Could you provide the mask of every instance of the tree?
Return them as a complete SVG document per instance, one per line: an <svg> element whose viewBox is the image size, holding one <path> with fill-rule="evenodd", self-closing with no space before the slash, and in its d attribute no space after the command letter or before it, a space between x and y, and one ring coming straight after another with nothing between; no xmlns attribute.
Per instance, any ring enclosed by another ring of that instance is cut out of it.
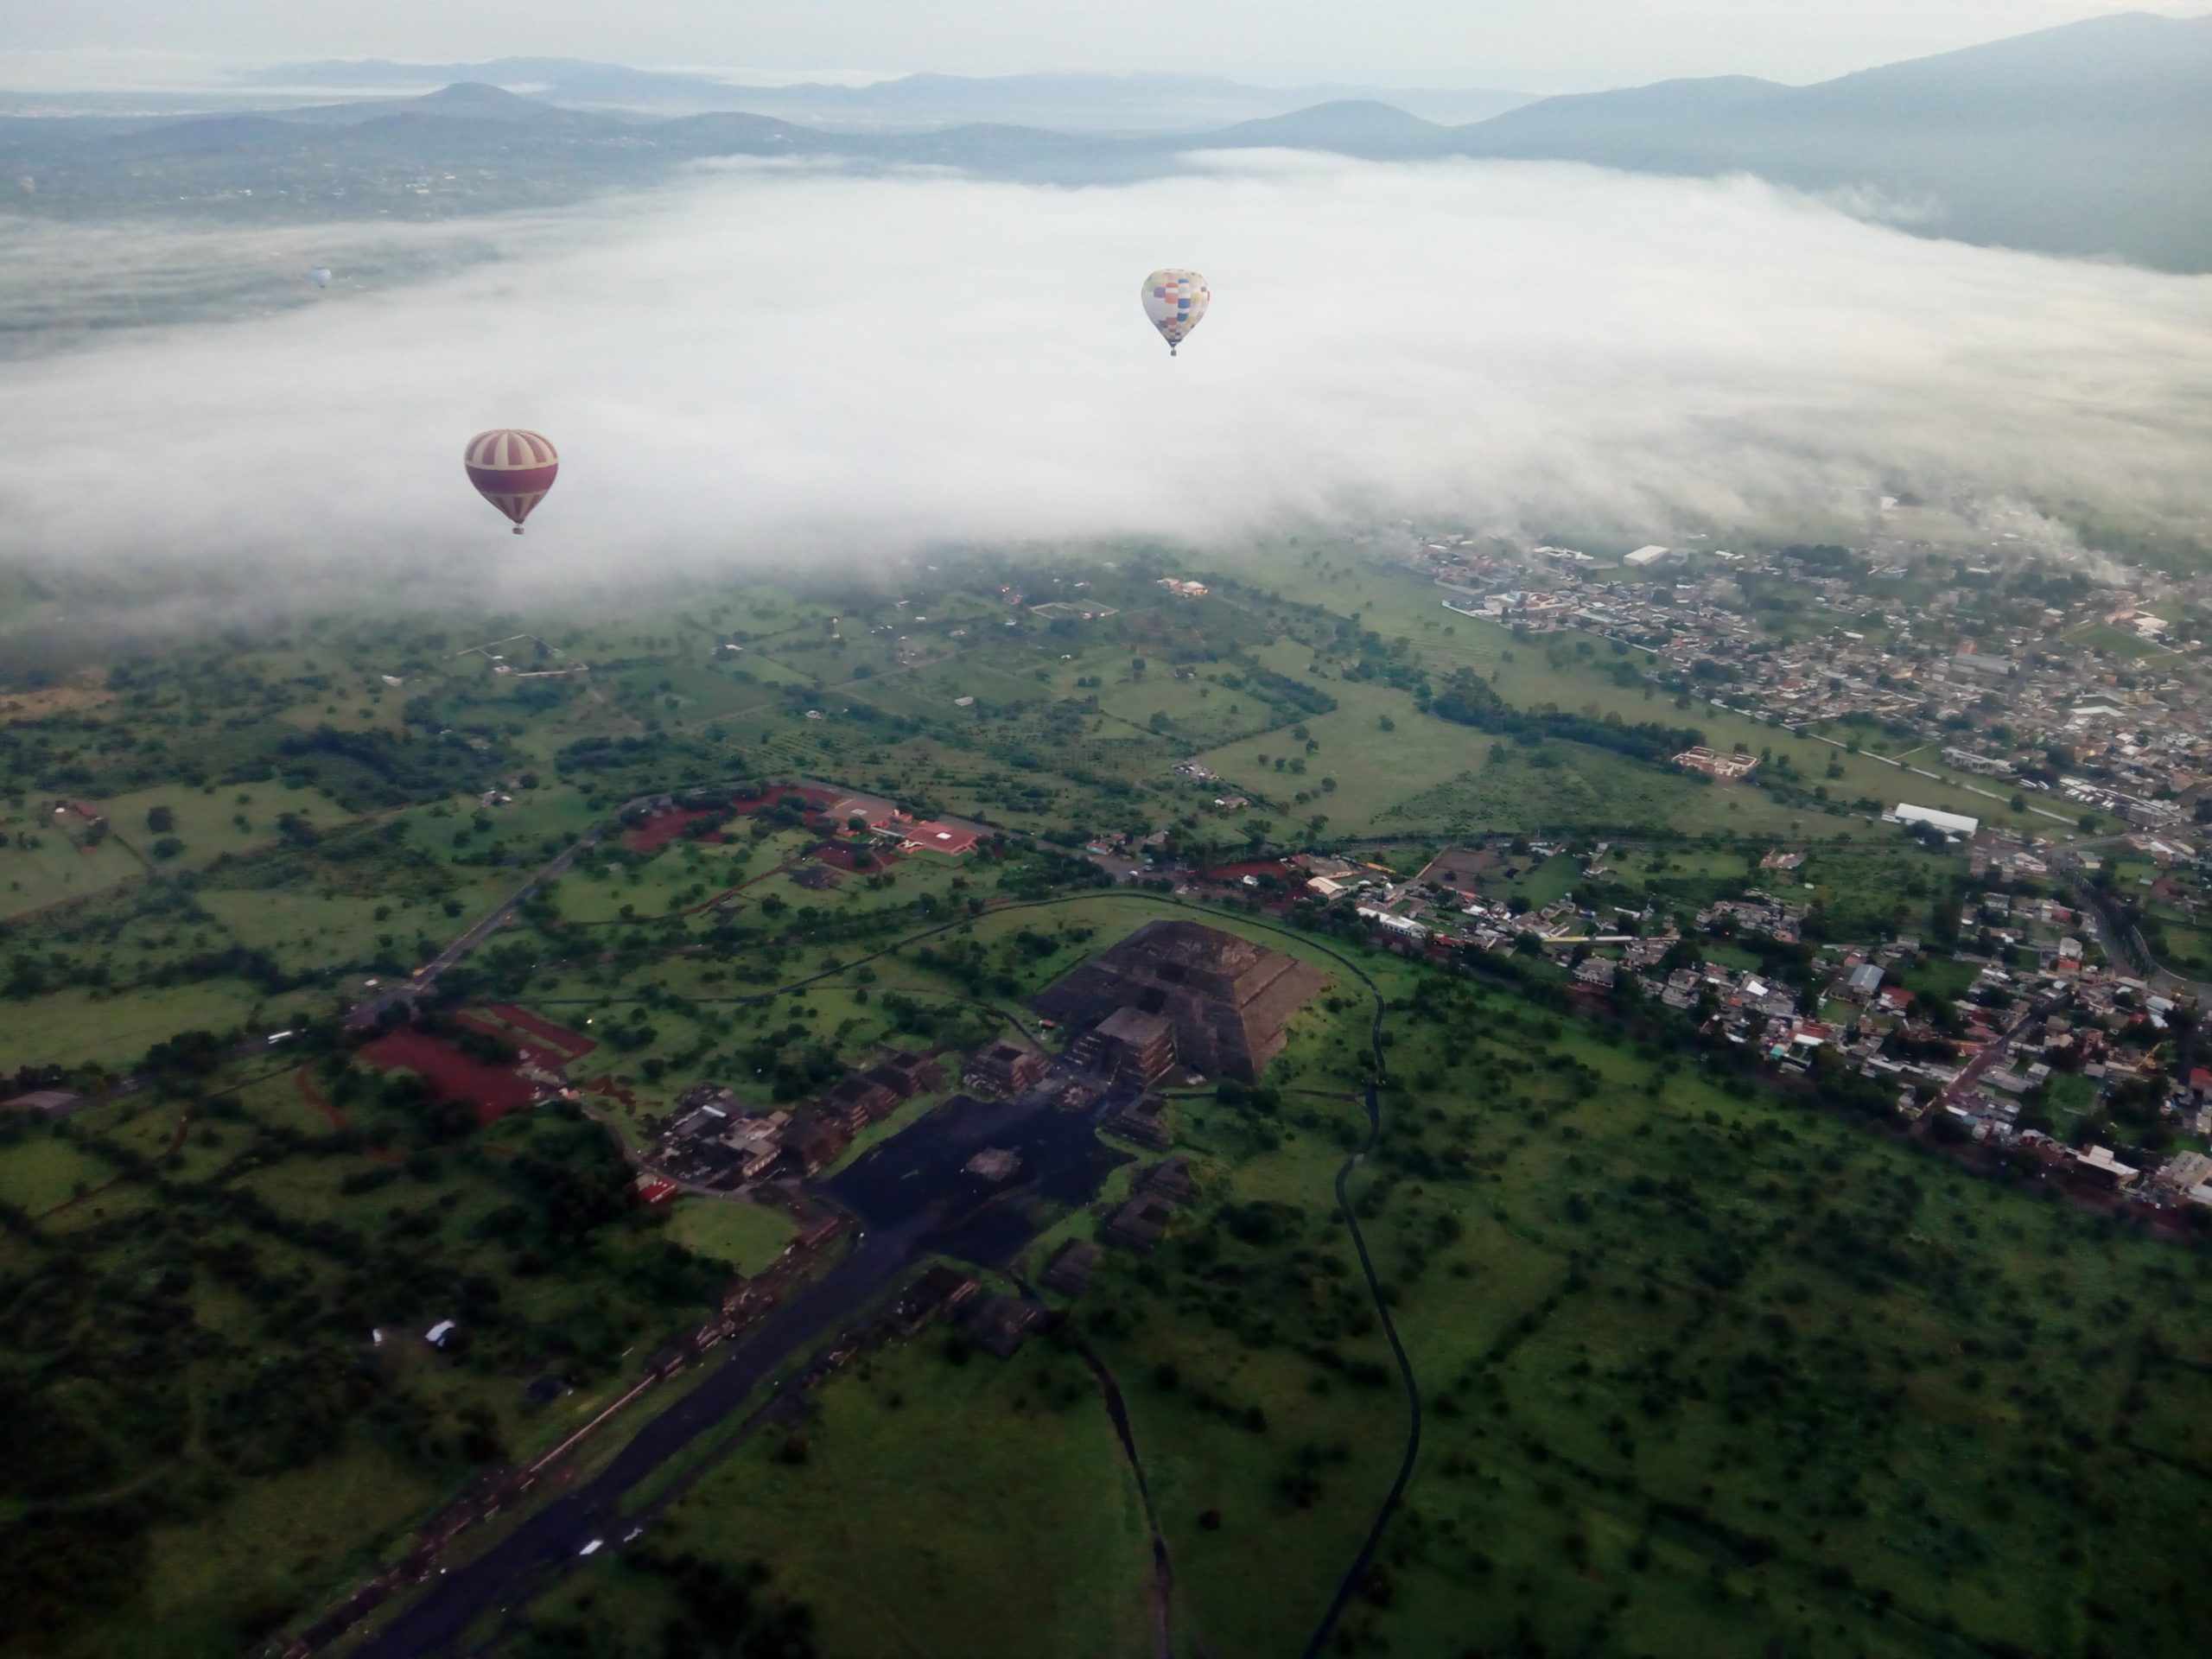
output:
<svg viewBox="0 0 2212 1659"><path fill-rule="evenodd" d="M151 833L159 836L168 836L174 832L175 827L174 810L169 806L163 804L149 807L146 816L147 827Z"/></svg>

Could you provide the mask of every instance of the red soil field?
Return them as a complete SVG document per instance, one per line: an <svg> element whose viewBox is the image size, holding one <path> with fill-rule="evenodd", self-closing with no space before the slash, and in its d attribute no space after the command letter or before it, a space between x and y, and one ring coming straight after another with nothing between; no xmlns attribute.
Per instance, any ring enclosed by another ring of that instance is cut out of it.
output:
<svg viewBox="0 0 2212 1659"><path fill-rule="evenodd" d="M1281 861L1268 860L1242 861L1208 868L1201 873L1206 880L1240 882L1245 875L1273 875L1294 885L1302 880L1302 873Z"/></svg>
<svg viewBox="0 0 2212 1659"><path fill-rule="evenodd" d="M637 1103L636 1096L631 1089L617 1083L610 1077L602 1076L590 1080L582 1085L586 1091L619 1101L623 1104L634 1107Z"/></svg>
<svg viewBox="0 0 2212 1659"><path fill-rule="evenodd" d="M508 1070L485 1064L410 1027L401 1027L366 1045L360 1052L372 1063L383 1069L405 1069L423 1077L445 1097L464 1101L474 1106L480 1123L490 1124L512 1111L528 1107L535 1097L534 1086Z"/></svg>
<svg viewBox="0 0 2212 1659"><path fill-rule="evenodd" d="M648 855L655 853L682 836L688 825L713 815L706 810L676 810L626 832L624 843L631 851ZM719 844L724 838L718 830L697 837L708 844Z"/></svg>

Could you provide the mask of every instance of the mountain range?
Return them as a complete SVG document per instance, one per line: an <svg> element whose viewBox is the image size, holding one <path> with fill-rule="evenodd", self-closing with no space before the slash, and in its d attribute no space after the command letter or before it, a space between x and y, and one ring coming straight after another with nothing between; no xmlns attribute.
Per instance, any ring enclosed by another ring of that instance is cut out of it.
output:
<svg viewBox="0 0 2212 1659"><path fill-rule="evenodd" d="M292 64L259 72L256 79L270 86L315 86L371 92L417 92L458 81L490 85L566 107L665 114L741 112L770 115L833 130L904 131L982 123L1085 131L1192 131L1344 100L1377 100L1442 124L1470 124L1534 101L1534 94L1486 89L1378 88L1337 83L1265 88L1219 77L1179 74L1036 73L990 78L920 73L855 86L815 82L776 86L744 85L697 74L646 70L571 59L518 57L477 63L419 65L373 60Z"/></svg>
<svg viewBox="0 0 2212 1659"><path fill-rule="evenodd" d="M1806 191L1849 193L1916 232L2065 255L2114 257L2172 271L2212 272L2212 19L2118 15L1797 87L1745 78L1686 80L1520 103L1474 121L1438 121L1382 99L1332 99L1217 125L1153 130L1135 112L1169 99L1231 100L1255 90L1198 78L1027 76L987 82L924 75L867 87L740 88L747 107L671 116L640 112L639 77L661 98L734 91L720 83L553 60L514 60L484 67L543 94L466 81L431 93L186 118L0 119L0 179L16 178L24 209L69 213L213 209L238 216L453 213L553 201L651 179L690 161L736 155L821 156L858 165L943 165L1001 176L1093 182L1173 172L1196 150L1280 146L1382 160L1477 158L1574 162L1634 171L1703 176L1749 174ZM300 65L285 73L378 86L420 66ZM1035 107L1051 126L971 118L976 110ZM581 107L593 90L625 108Z"/></svg>

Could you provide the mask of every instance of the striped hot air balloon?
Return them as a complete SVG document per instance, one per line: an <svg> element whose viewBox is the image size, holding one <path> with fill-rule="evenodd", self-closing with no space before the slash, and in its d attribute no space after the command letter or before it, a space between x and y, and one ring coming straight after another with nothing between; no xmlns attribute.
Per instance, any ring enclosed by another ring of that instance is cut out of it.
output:
<svg viewBox="0 0 2212 1659"><path fill-rule="evenodd" d="M1175 267L1155 270L1144 280L1141 296L1147 315L1170 346L1171 355L1205 315L1210 301L1210 288L1204 276L1195 271Z"/></svg>
<svg viewBox="0 0 2212 1659"><path fill-rule="evenodd" d="M470 481L483 497L514 523L513 534L522 535L524 522L550 489L557 475L558 457L553 443L538 433L522 429L499 429L481 432L468 442L465 453L465 466Z"/></svg>

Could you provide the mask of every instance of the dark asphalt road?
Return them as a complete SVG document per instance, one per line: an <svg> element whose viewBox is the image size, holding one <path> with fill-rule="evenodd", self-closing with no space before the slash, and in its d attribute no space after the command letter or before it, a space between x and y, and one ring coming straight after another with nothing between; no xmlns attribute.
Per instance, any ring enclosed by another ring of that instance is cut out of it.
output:
<svg viewBox="0 0 2212 1659"><path fill-rule="evenodd" d="M1050 1217L1094 1196L1108 1173L1127 1157L1103 1146L1094 1131L1113 1096L1081 1113L1061 1112L1027 1096L989 1104L957 1097L880 1145L827 1183L827 1190L868 1224L854 1251L741 1337L728 1355L684 1399L645 1422L602 1471L521 1521L505 1538L474 1561L439 1578L421 1598L357 1649L359 1659L420 1659L445 1651L486 1613L505 1606L539 1575L575 1560L584 1544L620 1530L620 1505L634 1486L741 1408L754 1391L796 1356L850 1327L870 1305L934 1253L993 1265L1011 1261ZM961 1173L967 1160L985 1146L1013 1147L1023 1154L1023 1173L1003 1192L986 1187Z"/></svg>

